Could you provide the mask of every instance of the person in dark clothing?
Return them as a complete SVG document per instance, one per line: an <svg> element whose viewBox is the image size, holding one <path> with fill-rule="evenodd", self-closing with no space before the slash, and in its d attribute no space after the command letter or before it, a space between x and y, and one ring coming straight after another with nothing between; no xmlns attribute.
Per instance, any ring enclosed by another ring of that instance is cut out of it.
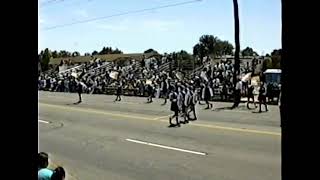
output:
<svg viewBox="0 0 320 180"><path fill-rule="evenodd" d="M64 180L66 176L66 174L64 168L60 166L58 166L53 172L52 177L51 175L51 180Z"/></svg>
<svg viewBox="0 0 320 180"><path fill-rule="evenodd" d="M200 104L198 105L203 105L201 102L202 99L203 101L204 97L202 95L205 88L205 86L204 85L200 85L200 86L197 91L199 99L198 103Z"/></svg>
<svg viewBox="0 0 320 180"><path fill-rule="evenodd" d="M81 96L83 89L84 86L85 88L85 84L81 81L83 80L79 79L76 80L77 82L76 81L77 85L77 92L79 97L79 101L76 103L81 103L82 101L82 96Z"/></svg>
<svg viewBox="0 0 320 180"><path fill-rule="evenodd" d="M195 111L195 106L197 102L197 92L196 92L194 87L192 86L191 85L189 93L187 93L187 101L188 107L186 108L190 111L187 111L187 116L188 120L197 120L196 112ZM193 112L193 117L195 117L191 119L190 117L190 113Z"/></svg>
<svg viewBox="0 0 320 180"><path fill-rule="evenodd" d="M116 100L115 98L114 102L119 101L121 101L122 85L122 83L120 82L117 83L116 96Z"/></svg>
<svg viewBox="0 0 320 180"><path fill-rule="evenodd" d="M250 109L249 104L250 102L250 100L251 98L256 109L257 106L254 99L254 93L253 95L254 88L251 84L248 88L248 93L247 98L248 96L247 108Z"/></svg>
<svg viewBox="0 0 320 180"><path fill-rule="evenodd" d="M184 121L181 121L179 122L185 124L188 123L187 116L187 106L185 101L186 95L185 89L183 85L181 85L180 87L179 85L178 94L178 106L180 110L181 114L181 117L185 118L184 119Z"/></svg>
<svg viewBox="0 0 320 180"><path fill-rule="evenodd" d="M212 74L212 70L210 66L206 73L207 77L210 79Z"/></svg>
<svg viewBox="0 0 320 180"><path fill-rule="evenodd" d="M213 107L213 104L208 101L211 99L211 94L209 85L205 85L203 92L204 90L204 100L207 105L208 106L204 109L209 109Z"/></svg>
<svg viewBox="0 0 320 180"><path fill-rule="evenodd" d="M235 96L234 95L235 100L233 106L230 108L233 109L239 106L241 100L241 96L242 82L240 78L239 77L235 87L235 94L234 92Z"/></svg>
<svg viewBox="0 0 320 180"><path fill-rule="evenodd" d="M228 99L228 88L226 82L224 82L223 85L221 95L221 100L223 101L227 101Z"/></svg>
<svg viewBox="0 0 320 180"><path fill-rule="evenodd" d="M153 92L153 88L151 84L150 83L147 87L148 95L147 101L148 103L152 103L153 101L152 102Z"/></svg>
<svg viewBox="0 0 320 180"><path fill-rule="evenodd" d="M166 79L162 79L164 80L161 82L161 92L164 99L165 99L163 104L161 105L165 105L167 103L168 93L168 86L169 84Z"/></svg>
<svg viewBox="0 0 320 180"><path fill-rule="evenodd" d="M145 66L145 62L144 57L141 62L141 67L144 68Z"/></svg>
<svg viewBox="0 0 320 180"><path fill-rule="evenodd" d="M175 126L172 122L172 118L175 118L176 120L176 126L180 126L179 119L178 121L178 116L179 110L177 100L178 102L178 88L176 87L175 91L171 91L171 94L170 92L169 96L171 103L171 105L170 110L174 112L174 114L173 115L169 117L169 125L170 123L169 127L173 127Z"/></svg>
<svg viewBox="0 0 320 180"><path fill-rule="evenodd" d="M264 104L265 106L265 111L268 111L266 100L267 88L264 82L262 80L261 85L259 91L259 97L258 95L259 105L259 113L263 112L261 110L261 104Z"/></svg>

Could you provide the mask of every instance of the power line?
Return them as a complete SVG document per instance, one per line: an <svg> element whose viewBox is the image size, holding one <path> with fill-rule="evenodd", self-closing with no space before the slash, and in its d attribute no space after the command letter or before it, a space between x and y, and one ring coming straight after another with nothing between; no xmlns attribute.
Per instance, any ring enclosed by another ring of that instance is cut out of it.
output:
<svg viewBox="0 0 320 180"><path fill-rule="evenodd" d="M70 2L70 0L66 1L68 0L48 0L48 1L41 3L41 8L44 8L49 7L53 5L56 5L61 3ZM73 2L75 3L71 3L74 4L78 4L82 2ZM90 2L94 0L92 0L87 0L87 2Z"/></svg>
<svg viewBox="0 0 320 180"><path fill-rule="evenodd" d="M140 13L142 12L155 10L159 9L163 9L165 8L178 6L182 5L189 4L201 1L203 0L190 0L192 1L187 1L179 3L165 5L163 6L159 6L151 8L142 9L138 10L130 11L122 13L115 14L106 16L89 19L80 21L77 21L70 23L58 25L46 28L43 29L45 30L49 30L53 29L60 28L77 24L80 24L95 21L103 19L112 18L112 17L121 16L129 14Z"/></svg>
<svg viewBox="0 0 320 180"><path fill-rule="evenodd" d="M41 6L44 6L49 5L53 3L62 2L64 2L64 0L48 0L46 1L42 3L41 2Z"/></svg>

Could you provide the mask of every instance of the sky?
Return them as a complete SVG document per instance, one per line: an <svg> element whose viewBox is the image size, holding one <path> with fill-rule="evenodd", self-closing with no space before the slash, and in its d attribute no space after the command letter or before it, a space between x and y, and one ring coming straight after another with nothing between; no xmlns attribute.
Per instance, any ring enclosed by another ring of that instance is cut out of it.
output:
<svg viewBox="0 0 320 180"><path fill-rule="evenodd" d="M202 0L187 4L148 11L123 15L56 28L49 29L55 26L102 17L115 15L121 13L185 2L191 0L39 0L38 18L38 52L46 48L59 51L64 50L72 52L77 51L83 54L87 52L91 53L95 50L99 51L105 46L118 48L125 53L142 53L147 49L152 48L160 53L170 52L184 50L192 54L193 47L199 40L200 36L207 34L217 36L219 39L228 41L234 45L234 35L233 0ZM238 0L240 21L240 45L242 50L247 46L251 47L260 54L266 54L272 52L272 50L281 48L281 0Z"/></svg>

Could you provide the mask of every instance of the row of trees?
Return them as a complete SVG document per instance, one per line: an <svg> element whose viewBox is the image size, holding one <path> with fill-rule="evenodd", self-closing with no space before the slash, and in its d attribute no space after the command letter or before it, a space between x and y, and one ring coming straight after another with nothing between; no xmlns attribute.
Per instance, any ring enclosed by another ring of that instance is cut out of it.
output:
<svg viewBox="0 0 320 180"><path fill-rule="evenodd" d="M262 70L265 71L267 69L280 69L281 67L281 51L283 50L279 49L275 49L275 51L274 49L272 53L271 51L271 56L269 55L266 56L268 59L263 62L263 65Z"/></svg>
<svg viewBox="0 0 320 180"><path fill-rule="evenodd" d="M216 57L218 56L219 57L223 55L233 55L233 50L234 48L232 44L227 41L220 40L219 38L212 35L204 35L200 37L199 42L193 48L193 55L197 56L201 58L205 57L206 56L212 55Z"/></svg>
<svg viewBox="0 0 320 180"><path fill-rule="evenodd" d="M74 52L69 52L65 50L57 51L56 50L52 51L47 48L39 52L38 59L40 62L42 70L44 71L48 70L50 58L61 58L76 57L81 55L80 53L76 51ZM94 55L113 54L122 54L123 52L117 48L115 49L114 49L111 47L103 47L101 51L100 52L96 51L94 51L91 53L86 53L83 55L88 56Z"/></svg>
<svg viewBox="0 0 320 180"><path fill-rule="evenodd" d="M231 43L227 41L221 40L217 37L213 35L204 35L200 37L199 42L193 48L193 54L201 58L207 56L211 55L215 57L220 57L224 55L234 55L234 48L232 44ZM254 51L251 47L247 47L241 51L241 55L244 56L258 56L258 53Z"/></svg>

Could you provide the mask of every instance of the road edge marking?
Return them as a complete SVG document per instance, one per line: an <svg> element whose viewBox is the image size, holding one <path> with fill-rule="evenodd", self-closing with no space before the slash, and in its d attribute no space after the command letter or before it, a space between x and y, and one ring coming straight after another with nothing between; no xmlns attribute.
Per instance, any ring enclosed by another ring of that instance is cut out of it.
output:
<svg viewBox="0 0 320 180"><path fill-rule="evenodd" d="M207 153L194 151L190 150L183 149L174 147L168 146L152 143L142 141L138 140L130 139L124 139L127 141L139 144L147 145L161 148L166 149L178 151L183 152L194 154L200 155L204 156L208 154Z"/></svg>
<svg viewBox="0 0 320 180"><path fill-rule="evenodd" d="M42 120L38 120L38 122L49 124L50 122Z"/></svg>

